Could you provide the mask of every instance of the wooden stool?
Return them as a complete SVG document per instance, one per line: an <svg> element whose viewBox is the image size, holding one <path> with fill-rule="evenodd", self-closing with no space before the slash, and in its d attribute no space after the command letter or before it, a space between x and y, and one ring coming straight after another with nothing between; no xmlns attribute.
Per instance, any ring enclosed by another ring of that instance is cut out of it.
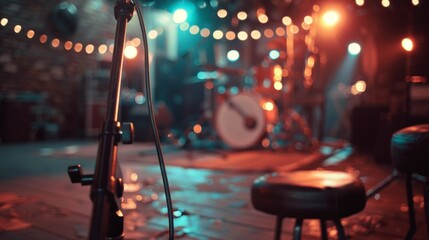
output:
<svg viewBox="0 0 429 240"><path fill-rule="evenodd" d="M394 133L391 139L391 155L393 167L400 172L405 174L407 198L409 218L409 229L405 239L411 239L416 231L415 211L414 208L413 197L412 174L419 174L423 176L429 176L429 124L422 124L420 125L416 125L404 128ZM429 238L429 199L428 195L429 189L429 185L426 180L424 191L424 198L426 221L426 226L428 233Z"/></svg>
<svg viewBox="0 0 429 240"><path fill-rule="evenodd" d="M359 212L364 209L366 202L365 188L360 180L354 176L345 172L318 170L312 171L298 171L286 173L278 173L262 176L255 180L251 188L251 201L255 209L270 214L277 215L275 234L274 240L280 239L283 218L295 218L294 239L300 239L303 219L320 219L322 236L323 239L327 239L326 221L331 220L334 222L338 231L338 239L345 239L345 235L343 227L341 223L341 218L346 217Z"/></svg>

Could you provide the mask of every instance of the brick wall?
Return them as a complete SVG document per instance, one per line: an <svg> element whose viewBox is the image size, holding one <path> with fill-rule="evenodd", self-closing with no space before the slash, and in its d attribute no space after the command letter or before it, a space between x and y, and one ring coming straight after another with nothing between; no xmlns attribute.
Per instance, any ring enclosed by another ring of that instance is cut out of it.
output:
<svg viewBox="0 0 429 240"><path fill-rule="evenodd" d="M62 23L58 18L54 19L53 10L58 7L61 1L44 0L2 0L0 4L0 19L9 19L5 26L0 25L0 96L2 100L2 128L24 128L24 125L31 125L31 131L25 136L5 136L5 130L2 134L3 141L12 140L30 140L41 136L37 136L37 127L34 126L37 121L48 123L51 128L51 135L55 137L79 137L83 135L84 120L82 105L83 98L82 83L85 73L97 68L99 56L95 53L87 54L84 50L78 53L72 49L67 51L63 45L67 40L76 43L80 42L84 47L91 42L95 46L114 38L116 22L113 15L113 1L91 0L71 0L67 2L76 5L77 11L75 15L68 16L64 26L56 27L55 23ZM14 120L20 117L19 108L12 107L17 103L29 106L25 109L33 116L29 119L22 119L14 125ZM77 23L75 31L65 31L71 28L69 19L76 16ZM26 33L31 29L36 33L32 39L28 38ZM56 37L59 41L59 47L53 47L51 43ZM19 33L15 33L14 29L17 24L23 27ZM47 36L47 43L41 43L40 38L43 34ZM6 122L10 126L5 126Z"/></svg>

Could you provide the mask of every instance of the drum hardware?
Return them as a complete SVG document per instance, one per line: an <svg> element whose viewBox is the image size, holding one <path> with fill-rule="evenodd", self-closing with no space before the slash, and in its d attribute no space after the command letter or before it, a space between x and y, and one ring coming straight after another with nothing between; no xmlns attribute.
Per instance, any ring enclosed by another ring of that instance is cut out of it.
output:
<svg viewBox="0 0 429 240"><path fill-rule="evenodd" d="M298 150L310 150L317 142L312 135L312 130L309 126L305 118L295 110L292 101L294 100L295 86L294 68L295 56L295 43L294 34L290 33L291 30L288 25L286 28L287 34L285 45L287 56L280 76L282 85L281 98L280 96L281 110L279 116L279 120L273 128L267 134L267 139L264 140L271 149L277 149L281 147L292 147ZM283 71L288 72L287 76L283 75Z"/></svg>
<svg viewBox="0 0 429 240"><path fill-rule="evenodd" d="M233 149L238 150L248 149L256 146L260 141L267 131L268 126L273 125L278 119L278 110L273 100L264 98L259 94L255 93L245 93L245 92L230 96L223 102L219 106L216 110L215 117L215 123L216 131L220 138L228 146Z"/></svg>
<svg viewBox="0 0 429 240"><path fill-rule="evenodd" d="M203 101L202 103L203 111L198 118L195 123L192 123L184 130L182 140L183 144L180 147L190 151L196 150L218 154L226 158L226 154L221 150L223 147L218 135L215 130L214 132L213 121L214 110L216 107L216 87L218 84L218 79L208 78L206 79L199 79L198 82L204 82L204 88Z"/></svg>
<svg viewBox="0 0 429 240"><path fill-rule="evenodd" d="M230 100L226 100L228 105L229 106L237 112L243 120L243 123L246 128L250 130L250 129L254 129L256 126L256 122L255 118L251 116L246 113L236 104Z"/></svg>

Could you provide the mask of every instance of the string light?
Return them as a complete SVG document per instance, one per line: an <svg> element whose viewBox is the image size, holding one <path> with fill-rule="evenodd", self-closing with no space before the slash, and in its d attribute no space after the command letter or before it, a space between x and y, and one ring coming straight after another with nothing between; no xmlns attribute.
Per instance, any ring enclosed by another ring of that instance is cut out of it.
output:
<svg viewBox="0 0 429 240"><path fill-rule="evenodd" d="M248 16L248 14L246 12L242 11L241 11L237 13L237 18L242 21L246 20Z"/></svg>
<svg viewBox="0 0 429 240"><path fill-rule="evenodd" d="M203 37L208 37L210 34L210 30L207 28L203 28L202 30L201 28L200 35Z"/></svg>
<svg viewBox="0 0 429 240"><path fill-rule="evenodd" d="M98 47L98 52L101 54L105 54L107 51L107 45L103 44Z"/></svg>
<svg viewBox="0 0 429 240"><path fill-rule="evenodd" d="M219 9L217 12L217 16L220 18L225 18L227 15L228 14L226 10L224 9Z"/></svg>
<svg viewBox="0 0 429 240"><path fill-rule="evenodd" d="M70 41L66 41L64 44L64 48L67 50L71 50L73 46L73 43Z"/></svg>
<svg viewBox="0 0 429 240"><path fill-rule="evenodd" d="M190 26L188 22L184 22L179 25L180 30L184 31L188 30L188 29Z"/></svg>
<svg viewBox="0 0 429 240"><path fill-rule="evenodd" d="M275 35L274 34L273 30L272 30L268 28L269 29L265 29L264 32L264 36L267 38L271 38Z"/></svg>
<svg viewBox="0 0 429 240"><path fill-rule="evenodd" d="M93 53L94 49L94 45L93 44L89 44L85 47L85 51L88 55L89 54Z"/></svg>
<svg viewBox="0 0 429 240"><path fill-rule="evenodd" d="M51 41L51 45L52 47L57 48L58 47L60 43L59 39L56 38Z"/></svg>
<svg viewBox="0 0 429 240"><path fill-rule="evenodd" d="M31 39L35 36L35 32L33 30L29 30L27 33L27 38Z"/></svg>
<svg viewBox="0 0 429 240"><path fill-rule="evenodd" d="M3 26L6 26L8 22L8 19L7 18L3 18L0 20L0 24Z"/></svg>
<svg viewBox="0 0 429 240"><path fill-rule="evenodd" d="M236 34L232 31L228 31L225 35L226 39L230 40L234 40L236 36Z"/></svg>
<svg viewBox="0 0 429 240"><path fill-rule="evenodd" d="M43 34L44 35L41 35L39 39L41 43L46 43L48 38L47 39L47 35Z"/></svg>
<svg viewBox="0 0 429 240"><path fill-rule="evenodd" d="M247 32L243 31L241 31L237 34L237 38L242 41L243 41L247 40L248 36Z"/></svg>
<svg viewBox="0 0 429 240"><path fill-rule="evenodd" d="M150 30L148 33L148 38L150 39L154 39L158 36L158 32L155 30Z"/></svg>
<svg viewBox="0 0 429 240"><path fill-rule="evenodd" d="M390 1L388 0L382 0L381 2L382 6L387 8L388 7L390 6Z"/></svg>
<svg viewBox="0 0 429 240"><path fill-rule="evenodd" d="M292 24L292 19L288 16L286 16L282 18L282 23L287 26L288 26Z"/></svg>
<svg viewBox="0 0 429 240"><path fill-rule="evenodd" d="M220 30L215 30L213 33L213 38L217 40L219 40L223 38L223 32Z"/></svg>
<svg viewBox="0 0 429 240"><path fill-rule="evenodd" d="M19 33L22 29L23 28L19 25L16 25L14 28L14 32L17 33Z"/></svg>
<svg viewBox="0 0 429 240"><path fill-rule="evenodd" d="M251 33L251 37L255 40L257 40L261 38L261 34L260 31L256 30L252 30Z"/></svg>
<svg viewBox="0 0 429 240"><path fill-rule="evenodd" d="M359 6L363 6L365 2L364 0L355 0L356 5Z"/></svg>
<svg viewBox="0 0 429 240"><path fill-rule="evenodd" d="M190 27L189 32L194 35L198 34L199 30L199 27L196 25L194 25Z"/></svg>
<svg viewBox="0 0 429 240"><path fill-rule="evenodd" d="M285 32L286 32L284 28L282 27L277 27L275 31L278 37L279 36L280 37L285 36Z"/></svg>
<svg viewBox="0 0 429 240"><path fill-rule="evenodd" d="M237 32L231 31L224 32L220 30L216 30L212 31L207 28L202 28L200 31L200 27L196 25L190 26L190 24L182 19L183 23L179 21L179 29L182 31L189 31L191 34L195 35L199 33L202 37L207 37L212 36L215 40L220 40L224 37L229 40L239 39L240 41L244 41L250 38L257 40L263 36L267 38L272 38L275 34L280 37L285 36L286 32L283 27L279 27L272 29L268 28L263 31L263 35L259 30L254 30L247 32L242 30ZM311 24L313 24L313 19L310 15L304 16L304 19L300 26L294 25L290 16L284 16L281 21L283 25L290 26L290 33L295 34L299 33L300 29L307 30L311 29ZM92 44L88 44L85 48L85 53L90 54L97 52L100 54L104 54L108 52L113 53L113 44L108 45L104 44L99 45L98 48ZM80 52L84 49L84 45L81 43L74 43L71 41L65 41L63 45L64 49L68 51L72 49L76 52ZM256 16L259 22L263 24L268 23L269 19L264 8L258 8L256 11ZM148 38L154 40L164 32L163 28L158 27L156 30L152 30L148 32ZM241 21L248 19L248 13L244 11L238 11L236 14L237 19ZM227 10L223 9L219 9L216 13L219 18L226 18L228 14ZM61 44L59 39L55 38L49 42L53 48L58 48ZM47 42L49 38L48 35L41 33L38 41L43 44ZM27 38L32 40L36 35L36 30L28 30L26 33ZM0 19L0 25L4 27L9 24L9 19L5 17ZM388 8L391 4L391 0L381 0L381 6ZM140 45L140 38L135 38L129 43L135 47ZM17 34L21 32L23 28L20 24L14 26L13 31ZM355 0L355 4L358 6L362 6L365 4L365 0ZM410 0L413 6L418 6L421 2L418 0ZM317 13L321 8L317 5L313 5L312 10ZM218 8L216 1L210 1L210 5L214 8Z"/></svg>
<svg viewBox="0 0 429 240"><path fill-rule="evenodd" d="M78 53L82 51L83 47L84 46L80 43L76 43L74 46L75 53L76 52Z"/></svg>

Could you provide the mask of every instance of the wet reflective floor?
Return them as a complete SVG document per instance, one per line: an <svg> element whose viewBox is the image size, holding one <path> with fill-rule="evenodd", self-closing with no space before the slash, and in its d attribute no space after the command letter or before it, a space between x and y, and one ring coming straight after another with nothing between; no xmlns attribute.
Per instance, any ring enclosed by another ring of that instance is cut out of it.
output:
<svg viewBox="0 0 429 240"><path fill-rule="evenodd" d="M85 173L93 172L96 144L92 142L67 141L69 142L0 145L0 239L86 239L88 235L92 204L89 199L89 187L71 183L67 174L67 166L78 163L82 165ZM231 158L240 158L244 161L230 169L228 164L237 164L232 161L222 160L224 156L213 156L213 152L195 151L191 159L188 151L167 148L166 161L174 212L175 233L176 239L273 239L274 233L275 217L254 210L250 202L250 187L254 179L267 172L267 164L271 164L269 159L258 159L265 162L261 171L257 171L257 167L252 167L252 171L245 171L246 159L253 161L259 157L270 158L263 150L235 153L224 152ZM156 158L152 148L138 144L119 153L120 162L125 183L125 190L122 206L125 217L124 231L126 239L168 239L168 224L164 190L159 168L155 159L139 162L133 153L138 152L141 157L147 159ZM348 239L404 239L408 228L408 209L406 203L404 178L400 176L389 185L369 198L363 211L342 220ZM357 152L346 143L329 154L308 161L312 155L299 155L290 150L276 152L271 156L292 161L294 165L281 165L277 160L272 162L285 169L294 170L304 169L324 169L344 171L359 175L368 192L393 172L388 163L378 163L371 155ZM424 178L415 176L414 200L417 228L414 239L427 239L424 214L424 205L422 191ZM304 221L302 239L320 239L320 224L318 220L309 219ZM292 239L293 219L285 219L283 227L282 239ZM332 223L328 222L328 234L330 239L336 239L336 229ZM202 159L207 159L207 164L191 167ZM169 165L169 159L176 159L175 164Z"/></svg>

